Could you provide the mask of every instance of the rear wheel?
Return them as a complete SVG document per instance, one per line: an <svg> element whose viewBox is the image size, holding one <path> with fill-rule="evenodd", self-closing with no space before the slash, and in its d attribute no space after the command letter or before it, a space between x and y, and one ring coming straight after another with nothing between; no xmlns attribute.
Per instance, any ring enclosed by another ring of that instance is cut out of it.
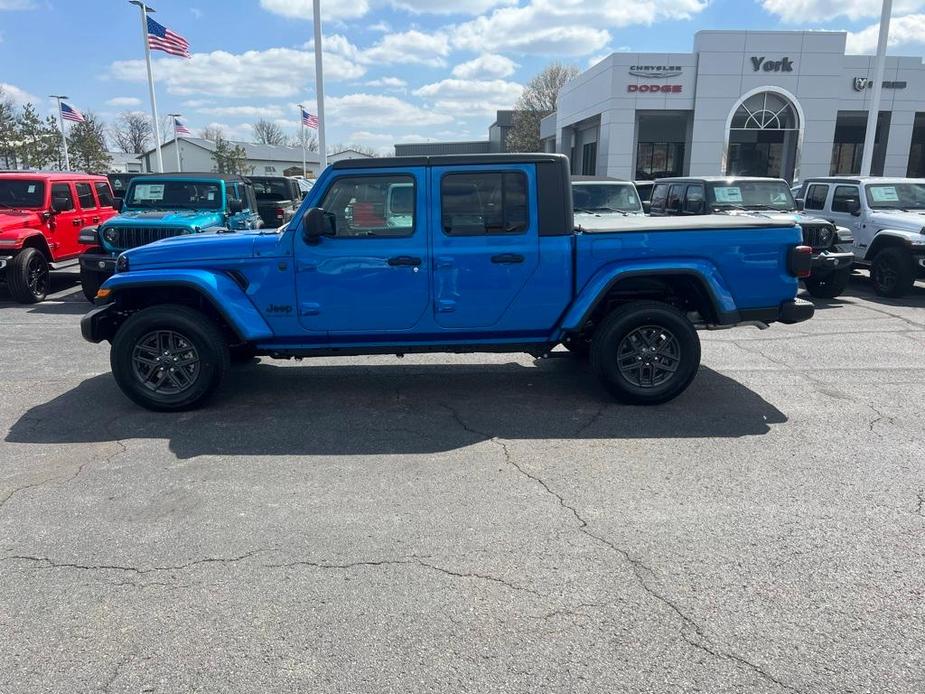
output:
<svg viewBox="0 0 925 694"><path fill-rule="evenodd" d="M910 292L913 288L915 280L915 265L912 256L902 248L892 247L879 252L873 260L870 272L871 279L876 293L882 296L894 298L899 298Z"/></svg>
<svg viewBox="0 0 925 694"><path fill-rule="evenodd" d="M849 283L852 272L850 268L848 268L829 273L821 277L812 277L808 278L804 281L807 289L811 296L818 298L835 298L841 294L846 290Z"/></svg>
<svg viewBox="0 0 925 694"><path fill-rule="evenodd" d="M670 305L659 302L641 301L628 304L614 311L601 323L592 340L591 361L593 370L614 397L629 404L650 405L663 403L680 395L689 385L695 376L700 363L700 342L694 327L684 314Z"/></svg>
<svg viewBox="0 0 925 694"><path fill-rule="evenodd" d="M137 404L154 411L178 411L192 409L201 405L219 386L229 365L228 347L220 330L209 318L200 312L182 305L163 305L145 309L135 314L122 325L113 339L110 358L113 374L122 391Z"/></svg>
<svg viewBox="0 0 925 694"><path fill-rule="evenodd" d="M12 258L6 271L6 279L11 296L18 302L28 304L40 302L46 298L49 286L49 264L43 253L36 248L25 248Z"/></svg>
<svg viewBox="0 0 925 694"><path fill-rule="evenodd" d="M93 303L97 293L102 283L103 276L99 273L80 267L80 280L83 293L85 297L89 302Z"/></svg>

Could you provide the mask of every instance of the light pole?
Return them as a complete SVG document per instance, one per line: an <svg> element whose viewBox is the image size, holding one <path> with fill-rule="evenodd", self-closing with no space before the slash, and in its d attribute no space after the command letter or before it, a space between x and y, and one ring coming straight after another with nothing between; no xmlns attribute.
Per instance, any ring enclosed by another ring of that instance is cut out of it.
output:
<svg viewBox="0 0 925 694"><path fill-rule="evenodd" d="M182 168L180 152L180 142L177 131L177 119L183 115L179 113L171 113L167 115L173 119L174 143L176 151L177 165L177 171L182 173Z"/></svg>
<svg viewBox="0 0 925 694"><path fill-rule="evenodd" d="M878 123L882 88L885 69L886 55L892 7L892 0L883 0L874 77L862 155L861 176L869 176L871 173L876 132Z"/></svg>
<svg viewBox="0 0 925 694"><path fill-rule="evenodd" d="M69 172L70 168L65 129L61 106L61 101L70 97L63 95L50 95L50 98L56 99L62 141L64 157L64 170Z"/></svg>
<svg viewBox="0 0 925 694"><path fill-rule="evenodd" d="M158 172L163 172L164 170L161 146L160 130L157 112L156 98L151 63L150 46L148 40L147 13L156 11L140 0L129 0L130 4L138 6L140 10L143 42L144 42L147 73L151 106L153 121L158 167Z"/></svg>
<svg viewBox="0 0 925 694"><path fill-rule="evenodd" d="M325 130L324 91L322 49L322 31L320 9L320 0L313 0L314 37L316 80L316 92L318 113L319 165L319 173L325 169L327 164Z"/></svg>

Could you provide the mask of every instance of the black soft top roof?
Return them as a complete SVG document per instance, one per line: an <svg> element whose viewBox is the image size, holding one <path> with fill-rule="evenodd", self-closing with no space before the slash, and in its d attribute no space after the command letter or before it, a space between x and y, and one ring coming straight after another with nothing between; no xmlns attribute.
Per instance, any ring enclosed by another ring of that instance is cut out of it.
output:
<svg viewBox="0 0 925 694"><path fill-rule="evenodd" d="M381 158L347 159L338 161L329 165L335 169L374 168L467 165L486 165L523 163L557 162L564 159L564 155L549 153L505 153L503 154L472 154L450 155L385 157Z"/></svg>

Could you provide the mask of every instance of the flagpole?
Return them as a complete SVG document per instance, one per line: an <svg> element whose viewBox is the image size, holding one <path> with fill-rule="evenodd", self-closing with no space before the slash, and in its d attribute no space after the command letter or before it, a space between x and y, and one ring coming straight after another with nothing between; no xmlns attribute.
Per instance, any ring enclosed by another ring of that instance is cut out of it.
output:
<svg viewBox="0 0 925 694"><path fill-rule="evenodd" d="M180 153L180 147L179 136L177 130L177 119L183 114L176 113L167 114L173 119L174 141L176 151L177 165L177 172L182 172L182 167Z"/></svg>
<svg viewBox="0 0 925 694"><path fill-rule="evenodd" d="M64 171L70 171L68 148L67 150L66 134L61 105L62 100L70 97L62 95L51 95L50 98L55 98L57 101L59 121L63 147L64 159Z"/></svg>
<svg viewBox="0 0 925 694"><path fill-rule="evenodd" d="M141 19L143 43L144 43L148 82L152 113L156 147L158 168L158 172L162 173L164 169L161 147L161 138L157 110L155 89L152 70L150 48L148 40L147 21L147 13L156 11L146 5L140 0L129 0L130 4L137 5L141 11Z"/></svg>
<svg viewBox="0 0 925 694"><path fill-rule="evenodd" d="M304 105L298 104L300 111L300 140L302 152L303 177L307 177L305 136Z"/></svg>
<svg viewBox="0 0 925 694"><path fill-rule="evenodd" d="M892 6L892 0L883 0L875 68L875 74L862 154L861 176L867 176L871 174L876 133L878 123L885 66Z"/></svg>
<svg viewBox="0 0 925 694"><path fill-rule="evenodd" d="M325 138L325 125L323 73L322 56L322 33L320 9L320 0L313 0L314 36L316 83L318 126L319 152L319 173L327 167L327 160Z"/></svg>

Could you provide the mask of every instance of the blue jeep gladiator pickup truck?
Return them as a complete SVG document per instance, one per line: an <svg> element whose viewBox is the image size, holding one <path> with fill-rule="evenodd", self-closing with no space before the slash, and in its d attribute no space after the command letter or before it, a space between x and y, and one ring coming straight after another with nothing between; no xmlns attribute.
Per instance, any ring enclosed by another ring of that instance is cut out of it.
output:
<svg viewBox="0 0 925 694"><path fill-rule="evenodd" d="M541 358L560 344L590 359L593 370L614 396L628 403L653 404L669 400L686 389L698 370L701 349L696 329L800 322L813 316L813 304L795 299L799 276L809 271L812 249L801 245L800 227L757 218L713 217L658 219L632 216L615 220L612 229L575 232L567 158L553 154L410 157L336 162L323 173L288 226L278 231L225 231L173 237L120 254L116 274L99 289L95 308L82 319L82 334L91 342L111 341L111 369L122 391L139 405L164 412L198 406L216 389L235 356L265 355L276 358L418 352L525 352Z"/></svg>
<svg viewBox="0 0 925 694"><path fill-rule="evenodd" d="M93 246L80 256L80 273L82 288L87 299L93 301L97 290L104 280L113 274L117 256L123 251L158 240L178 235L192 234L215 228L227 228L239 230L260 228L263 224L258 212L253 186L249 180L241 176L212 173L172 173L133 176L121 202L117 203L119 214L97 227L88 227L81 232L81 242Z"/></svg>

